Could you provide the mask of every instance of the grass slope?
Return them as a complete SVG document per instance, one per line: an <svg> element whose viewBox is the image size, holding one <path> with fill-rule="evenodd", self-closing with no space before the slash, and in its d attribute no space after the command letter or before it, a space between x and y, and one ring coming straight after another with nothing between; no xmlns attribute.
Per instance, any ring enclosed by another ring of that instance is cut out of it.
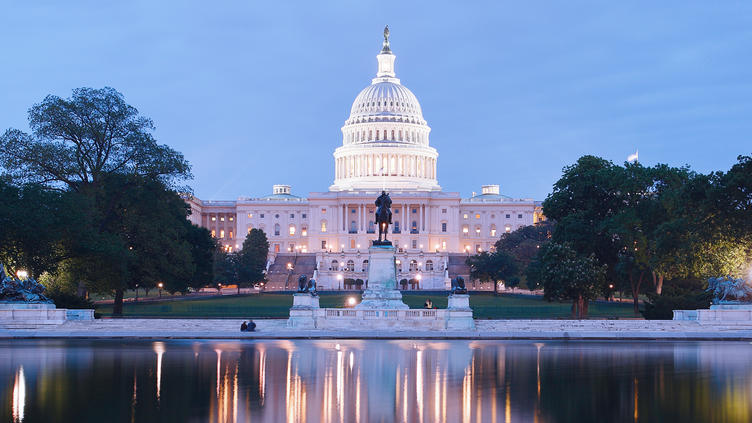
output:
<svg viewBox="0 0 752 423"><path fill-rule="evenodd" d="M292 302L292 295L271 293L260 295L239 296L140 303L128 303L124 305L124 316L159 317L183 317L188 318L217 317L248 318L287 318ZM495 296L490 294L476 294L469 297L476 318L487 319L558 319L570 317L571 303L549 303L539 297L510 295ZM641 317L633 315L631 303L591 303L589 310L589 317L605 317L620 318ZM436 308L447 308L447 295L437 295L405 294L403 298L410 308L421 308L427 298L431 299ZM344 307L347 297L354 296L359 300L359 294L320 295L320 307ZM98 305L96 311L103 316L110 316L112 312L112 305Z"/></svg>

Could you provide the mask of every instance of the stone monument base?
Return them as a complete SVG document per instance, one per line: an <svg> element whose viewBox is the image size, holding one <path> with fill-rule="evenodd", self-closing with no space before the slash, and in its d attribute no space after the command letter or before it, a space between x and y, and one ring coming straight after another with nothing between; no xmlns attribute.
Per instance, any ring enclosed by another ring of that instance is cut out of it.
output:
<svg viewBox="0 0 752 423"><path fill-rule="evenodd" d="M316 316L319 309L319 297L306 293L295 293L294 298L293 305L290 310L290 314L287 323L287 327L291 328L306 329L312 329L316 328Z"/></svg>
<svg viewBox="0 0 752 423"><path fill-rule="evenodd" d="M448 297L448 304L446 321L447 329L462 330L471 330L475 328L472 310L469 305L469 294L453 294Z"/></svg>
<svg viewBox="0 0 752 423"><path fill-rule="evenodd" d="M752 304L715 304L710 306L710 309L687 310L673 310L673 320L726 323L752 323Z"/></svg>
<svg viewBox="0 0 752 423"><path fill-rule="evenodd" d="M63 323L68 320L94 320L94 310L88 309L58 309L54 304L46 303L0 302L0 326L5 327L20 327L40 325L58 325Z"/></svg>
<svg viewBox="0 0 752 423"><path fill-rule="evenodd" d="M378 243L374 240L374 245L369 248L368 279L368 287L364 292L362 296L362 300L355 308L360 309L402 310L410 308L402 301L402 295L400 291L396 289L397 285L396 275L395 252L395 248L390 242L386 243Z"/></svg>

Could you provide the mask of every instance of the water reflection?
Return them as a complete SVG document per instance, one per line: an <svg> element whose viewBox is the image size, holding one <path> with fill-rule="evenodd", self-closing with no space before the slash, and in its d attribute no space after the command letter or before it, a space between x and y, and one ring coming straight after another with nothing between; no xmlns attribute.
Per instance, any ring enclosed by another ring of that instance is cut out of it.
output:
<svg viewBox="0 0 752 423"><path fill-rule="evenodd" d="M750 421L752 417L752 346L748 343L515 342L411 341L348 341L272 341L268 342L186 341L136 342L110 341L24 341L0 342L1 412L2 421L31 422L63 421L358 422L391 421L427 422L438 421L464 422L651 421Z"/></svg>

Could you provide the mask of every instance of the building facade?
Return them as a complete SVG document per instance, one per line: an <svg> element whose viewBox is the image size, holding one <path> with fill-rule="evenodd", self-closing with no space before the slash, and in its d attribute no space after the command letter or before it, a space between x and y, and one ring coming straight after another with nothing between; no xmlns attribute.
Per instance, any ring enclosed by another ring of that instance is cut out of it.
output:
<svg viewBox="0 0 752 423"><path fill-rule="evenodd" d="M342 129L342 144L334 152L334 181L327 191L311 193L305 198L294 195L289 185L274 185L272 194L258 198L240 198L235 201L205 201L192 197L187 200L191 208L190 220L197 225L207 228L229 252L241 248L246 234L253 228L263 229L270 242L269 272L278 276L269 287L291 288L290 278L296 273L311 275L315 271L319 289L343 289L348 281L365 280L367 273L368 248L378 232L374 222L375 200L382 190L388 191L392 199L393 223L388 237L398 249L397 271L405 289L447 289L452 271L451 262L464 262L465 255L491 250L501 234L544 219L539 202L529 199L514 199L500 193L499 185L483 185L480 193L463 199L458 192L442 192L436 173L438 153L429 143L430 129L415 95L395 77L395 57L390 48L387 31L381 51L377 56L378 67L376 77L356 98Z"/></svg>

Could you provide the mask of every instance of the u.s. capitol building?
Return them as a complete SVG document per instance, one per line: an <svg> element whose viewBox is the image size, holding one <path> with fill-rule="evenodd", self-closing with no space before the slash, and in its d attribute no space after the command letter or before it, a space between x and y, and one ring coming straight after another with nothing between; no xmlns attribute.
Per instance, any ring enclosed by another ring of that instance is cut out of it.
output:
<svg viewBox="0 0 752 423"><path fill-rule="evenodd" d="M208 228L226 250L233 251L241 248L246 233L253 228L263 229L269 239L270 252L267 289L294 288L298 274L312 275L315 269L319 289L343 289L364 281L367 273L368 247L379 231L374 222L375 199L385 188L393 200L393 223L388 237L398 249L397 259L398 277L406 289L448 289L448 278L467 271L464 262L467 255L492 249L500 235L543 220L540 203L530 199L514 199L500 194L499 185L483 185L480 193L464 199L458 193L442 191L437 178L437 150L429 145L429 127L416 97L395 75L395 59L385 30L383 48L377 56L378 70L370 85L359 93L342 128L343 142L334 152L334 182L326 192L312 192L305 198L294 195L289 185L274 185L272 194L258 198L240 198L235 201L205 201L192 197L188 201L192 210L190 220L197 225Z"/></svg>

